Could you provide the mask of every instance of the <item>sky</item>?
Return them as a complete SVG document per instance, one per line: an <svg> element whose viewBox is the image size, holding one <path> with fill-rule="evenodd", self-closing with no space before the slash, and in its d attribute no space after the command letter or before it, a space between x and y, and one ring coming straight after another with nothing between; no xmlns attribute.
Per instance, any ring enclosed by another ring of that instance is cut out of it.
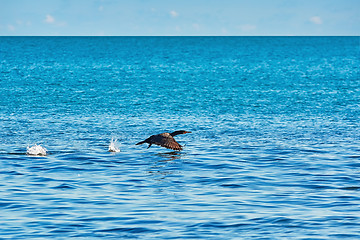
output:
<svg viewBox="0 0 360 240"><path fill-rule="evenodd" d="M360 0L0 0L0 36L360 36Z"/></svg>

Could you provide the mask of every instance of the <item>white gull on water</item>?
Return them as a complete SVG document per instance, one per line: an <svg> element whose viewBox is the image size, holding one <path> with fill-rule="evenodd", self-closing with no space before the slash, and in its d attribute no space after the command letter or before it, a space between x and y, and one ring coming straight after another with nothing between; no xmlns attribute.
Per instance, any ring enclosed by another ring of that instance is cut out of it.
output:
<svg viewBox="0 0 360 240"><path fill-rule="evenodd" d="M29 155L38 155L43 156L47 155L47 149L43 147L40 145L35 144L34 146L30 147L28 145L26 154Z"/></svg>

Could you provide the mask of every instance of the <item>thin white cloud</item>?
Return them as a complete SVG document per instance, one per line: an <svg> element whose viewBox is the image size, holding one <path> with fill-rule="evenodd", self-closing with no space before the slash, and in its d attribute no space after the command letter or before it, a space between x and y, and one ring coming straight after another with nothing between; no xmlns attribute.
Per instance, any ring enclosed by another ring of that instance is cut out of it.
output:
<svg viewBox="0 0 360 240"><path fill-rule="evenodd" d="M312 23L319 25L323 23L322 19L318 16L314 16L309 19Z"/></svg>
<svg viewBox="0 0 360 240"><path fill-rule="evenodd" d="M170 15L175 18L176 17L180 16L179 15L176 11L172 10L171 12L170 10Z"/></svg>
<svg viewBox="0 0 360 240"><path fill-rule="evenodd" d="M196 23L192 24L192 27L197 31L201 30L200 29L200 25Z"/></svg>
<svg viewBox="0 0 360 240"><path fill-rule="evenodd" d="M104 7L103 6L99 6L98 10L101 11L105 10L104 9Z"/></svg>
<svg viewBox="0 0 360 240"><path fill-rule="evenodd" d="M9 24L7 27L8 27L8 30L13 31L15 31L15 29L14 25Z"/></svg>
<svg viewBox="0 0 360 240"><path fill-rule="evenodd" d="M67 26L67 22L57 22L56 26L60 27L64 27Z"/></svg>
<svg viewBox="0 0 360 240"><path fill-rule="evenodd" d="M248 24L243 24L245 25L241 25L240 28L241 30L246 32L255 30L257 27L256 25Z"/></svg>
<svg viewBox="0 0 360 240"><path fill-rule="evenodd" d="M55 18L49 14L47 14L45 20L45 22L51 24L55 22Z"/></svg>
<svg viewBox="0 0 360 240"><path fill-rule="evenodd" d="M16 25L19 26L30 26L33 24L29 21L24 21L19 19L17 20L16 21Z"/></svg>

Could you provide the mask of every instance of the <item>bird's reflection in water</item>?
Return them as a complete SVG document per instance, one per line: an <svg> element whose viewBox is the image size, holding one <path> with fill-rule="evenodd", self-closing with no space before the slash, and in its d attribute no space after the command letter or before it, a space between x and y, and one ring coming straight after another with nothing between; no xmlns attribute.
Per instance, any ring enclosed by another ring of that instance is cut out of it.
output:
<svg viewBox="0 0 360 240"><path fill-rule="evenodd" d="M147 172L155 177L156 178L153 180L162 181L166 178L166 176L177 174L178 174L182 171L179 171L179 164L176 163L178 162L173 160L178 160L185 156L187 154L177 151L172 151L170 152L153 154L156 156L160 157L161 159L156 161L150 168L151 169Z"/></svg>
<svg viewBox="0 0 360 240"><path fill-rule="evenodd" d="M158 161L160 162L166 162L175 160L180 159L186 154L178 151L172 151L170 152L164 153L160 153L156 154L156 155L161 157L165 159L161 160Z"/></svg>

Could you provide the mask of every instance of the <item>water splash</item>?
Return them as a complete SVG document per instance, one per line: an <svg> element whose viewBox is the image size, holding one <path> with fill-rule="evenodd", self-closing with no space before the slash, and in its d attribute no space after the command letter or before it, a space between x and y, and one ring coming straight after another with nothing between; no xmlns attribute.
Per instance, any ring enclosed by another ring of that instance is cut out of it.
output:
<svg viewBox="0 0 360 240"><path fill-rule="evenodd" d="M117 139L113 139L113 137L110 142L108 151L111 152L120 152L120 150L118 146L117 145Z"/></svg>
<svg viewBox="0 0 360 240"><path fill-rule="evenodd" d="M26 154L29 155L35 155L46 156L47 154L47 149L43 147L40 145L35 144L34 146L30 147L28 145Z"/></svg>

